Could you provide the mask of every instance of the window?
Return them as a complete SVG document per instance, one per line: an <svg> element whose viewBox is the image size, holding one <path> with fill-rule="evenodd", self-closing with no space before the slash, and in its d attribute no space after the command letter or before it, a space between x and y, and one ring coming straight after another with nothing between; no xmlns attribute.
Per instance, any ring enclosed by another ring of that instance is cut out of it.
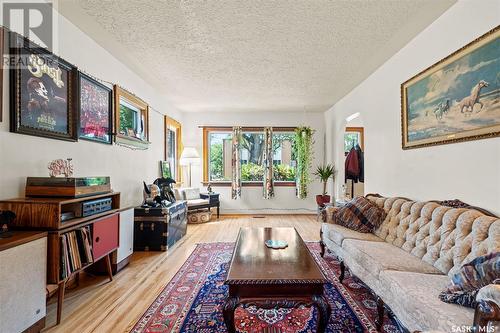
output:
<svg viewBox="0 0 500 333"><path fill-rule="evenodd" d="M210 132L208 135L209 163L209 176L208 181L212 182L231 181L232 173L232 133L222 132L215 131L217 132Z"/></svg>
<svg viewBox="0 0 500 333"><path fill-rule="evenodd" d="M364 149L364 134L363 127L346 127L345 133L344 136L344 151L346 156L352 148L359 144L363 151Z"/></svg>
<svg viewBox="0 0 500 333"><path fill-rule="evenodd" d="M179 167L179 160L182 148L181 137L181 126L179 122L165 115L165 161L167 161L170 166L170 169L172 178L179 182L181 181L181 173Z"/></svg>
<svg viewBox="0 0 500 333"><path fill-rule="evenodd" d="M229 185L232 177L232 127L204 127L203 142L203 152L204 182L216 183L220 185ZM241 179L244 186L261 186L264 174L263 160L264 148L264 138L263 127L256 127L254 128L242 128L242 135L240 155L241 165ZM294 128L273 128L273 160L275 185L295 185L296 162L294 150Z"/></svg>
<svg viewBox="0 0 500 333"><path fill-rule="evenodd" d="M292 132L273 132L273 174L275 182L295 182L296 168L296 161L294 141L295 134Z"/></svg>
<svg viewBox="0 0 500 333"><path fill-rule="evenodd" d="M242 131L241 149L241 153L240 157L241 161L241 178L242 182L262 182L264 174L263 160L264 146L264 134L260 132L250 132Z"/></svg>
<svg viewBox="0 0 500 333"><path fill-rule="evenodd" d="M149 128L148 124L149 118L149 106L143 101L132 94L115 85L114 87L115 93L115 118L116 140L118 142L141 147L147 147L149 135Z"/></svg>

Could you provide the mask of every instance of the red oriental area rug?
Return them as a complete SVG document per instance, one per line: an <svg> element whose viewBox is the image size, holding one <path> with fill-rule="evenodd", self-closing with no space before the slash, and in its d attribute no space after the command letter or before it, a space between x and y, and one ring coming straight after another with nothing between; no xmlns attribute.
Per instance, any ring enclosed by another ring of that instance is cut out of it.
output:
<svg viewBox="0 0 500 333"><path fill-rule="evenodd" d="M235 243L208 243L198 245L191 255L130 332L136 333L169 332L197 332L201 333L216 332L227 332L223 319L222 308L228 292L224 282ZM358 279L347 275L342 285L338 280L340 270L339 261L333 256L328 254L322 259L319 254L319 243L308 243L309 249L330 282L325 289L325 296L330 304L332 312L326 332L377 332L375 327L376 309L376 301L365 285ZM235 322L238 332L247 333L265 332L270 333L312 333L316 331L317 319L316 310L306 307L294 309L261 309L249 306L247 307L238 307L235 312ZM386 316L382 332L391 333L400 332L394 321Z"/></svg>

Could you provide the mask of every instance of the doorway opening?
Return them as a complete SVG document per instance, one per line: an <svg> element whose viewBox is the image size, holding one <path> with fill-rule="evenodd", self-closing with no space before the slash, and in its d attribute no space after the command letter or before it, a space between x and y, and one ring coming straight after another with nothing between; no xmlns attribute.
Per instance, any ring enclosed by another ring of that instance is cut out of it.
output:
<svg viewBox="0 0 500 333"><path fill-rule="evenodd" d="M345 162L344 164L345 170L342 188L342 193L345 201L358 196L364 196L364 190L364 130L363 123L358 113L346 118L346 124L344 133L343 152L345 158Z"/></svg>

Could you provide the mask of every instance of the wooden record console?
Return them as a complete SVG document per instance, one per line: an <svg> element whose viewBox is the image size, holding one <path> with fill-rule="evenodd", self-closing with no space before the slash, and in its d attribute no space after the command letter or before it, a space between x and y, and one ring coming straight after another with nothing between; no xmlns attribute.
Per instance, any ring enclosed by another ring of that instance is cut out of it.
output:
<svg viewBox="0 0 500 333"><path fill-rule="evenodd" d="M47 284L58 284L57 324L60 323L66 283L71 278L77 276L79 272L99 261L104 259L110 281L112 280L110 256L119 246L119 223L120 193L111 192L109 193L77 198L35 197L20 198L0 201L0 210L11 210L18 216L11 224L12 229L25 230L42 230L48 232L47 256ZM103 212L88 216L83 216L82 203L106 198L111 198L111 209Z"/></svg>

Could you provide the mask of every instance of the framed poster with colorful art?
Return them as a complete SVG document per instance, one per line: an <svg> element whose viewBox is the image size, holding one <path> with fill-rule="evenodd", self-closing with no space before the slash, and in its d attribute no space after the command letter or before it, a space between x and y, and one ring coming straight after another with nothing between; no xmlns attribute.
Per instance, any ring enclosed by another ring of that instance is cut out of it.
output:
<svg viewBox="0 0 500 333"><path fill-rule="evenodd" d="M407 149L500 136L500 27L497 27L407 81L401 85L402 123L402 148Z"/></svg>
<svg viewBox="0 0 500 333"><path fill-rule="evenodd" d="M87 75L80 72L79 77L79 138L103 143L112 144L112 89L98 82Z"/></svg>
<svg viewBox="0 0 500 333"><path fill-rule="evenodd" d="M77 77L77 68L72 65L16 33L10 32L10 51L14 58L14 64L10 69L11 106L10 128L12 132L71 141L76 141L78 136L77 129L76 81Z"/></svg>

